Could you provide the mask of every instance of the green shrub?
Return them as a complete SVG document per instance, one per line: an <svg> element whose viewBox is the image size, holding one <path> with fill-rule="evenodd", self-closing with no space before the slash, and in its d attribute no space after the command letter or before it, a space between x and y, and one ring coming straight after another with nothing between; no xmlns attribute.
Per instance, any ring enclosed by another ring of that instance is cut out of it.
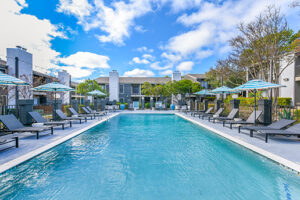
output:
<svg viewBox="0 0 300 200"><path fill-rule="evenodd" d="M151 104L148 102L149 103L145 103L145 107L146 109L150 109Z"/></svg>
<svg viewBox="0 0 300 200"><path fill-rule="evenodd" d="M208 108L213 107L214 109L215 104L208 104Z"/></svg>
<svg viewBox="0 0 300 200"><path fill-rule="evenodd" d="M212 96L207 96L203 99L210 101L213 101L217 98L214 96L210 97Z"/></svg>
<svg viewBox="0 0 300 200"><path fill-rule="evenodd" d="M71 108L71 105L65 105L64 108L64 112L65 112L67 116L71 116L71 113L68 108Z"/></svg>
<svg viewBox="0 0 300 200"><path fill-rule="evenodd" d="M281 106L290 106L291 104L292 98L290 98L278 97L277 101L278 99L278 105Z"/></svg>
<svg viewBox="0 0 300 200"><path fill-rule="evenodd" d="M90 103L92 104L89 105L91 109L94 109L94 104Z"/></svg>
<svg viewBox="0 0 300 200"><path fill-rule="evenodd" d="M83 114L84 112L82 108L82 107L86 107L85 106L84 104L79 104L79 114Z"/></svg>

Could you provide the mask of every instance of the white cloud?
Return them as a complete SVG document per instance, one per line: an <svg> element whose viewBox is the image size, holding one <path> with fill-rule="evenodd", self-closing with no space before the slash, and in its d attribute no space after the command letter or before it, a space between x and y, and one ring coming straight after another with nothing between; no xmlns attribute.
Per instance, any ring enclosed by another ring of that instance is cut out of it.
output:
<svg viewBox="0 0 300 200"><path fill-rule="evenodd" d="M150 62L146 59L140 59L139 57L135 57L131 60L135 63L138 64L149 64Z"/></svg>
<svg viewBox="0 0 300 200"><path fill-rule="evenodd" d="M172 75L173 71L171 70L168 70L160 72L160 75Z"/></svg>
<svg viewBox="0 0 300 200"><path fill-rule="evenodd" d="M84 17L88 16L91 14L93 7L89 4L88 0L59 0L59 3L57 7L57 11L60 12L71 15L71 14L76 16L79 20L79 23L83 23Z"/></svg>
<svg viewBox="0 0 300 200"><path fill-rule="evenodd" d="M197 52L196 51L196 56L199 60L200 59L206 58L210 56L215 52L212 50L201 50Z"/></svg>
<svg viewBox="0 0 300 200"><path fill-rule="evenodd" d="M67 72L71 74L72 78L78 79L77 78L87 77L91 75L94 71L93 69L84 69L79 67L73 66L64 66L59 68L67 71Z"/></svg>
<svg viewBox="0 0 300 200"><path fill-rule="evenodd" d="M199 7L202 1L203 0L161 0L162 4L169 3L171 4L171 8L173 12L177 12L192 8L197 7Z"/></svg>
<svg viewBox="0 0 300 200"><path fill-rule="evenodd" d="M169 69L173 67L173 65L169 64L164 66L160 66L160 62L155 62L151 64L150 67L155 70L164 70Z"/></svg>
<svg viewBox="0 0 300 200"><path fill-rule="evenodd" d="M58 37L65 38L64 34L58 30L58 27L54 25L48 20L45 19L41 20L34 16L20 13L21 10L27 5L25 0L18 0L18 2L11 0L7 0L1 3L0 10L0 27L2 27L0 33L0 54L1 58L6 58L6 48L12 48L18 45L25 47L29 52L33 54L33 65L43 69L43 72L47 72L47 68L57 67L54 63L56 59L60 56L60 53L56 51L51 48L51 42L54 38Z"/></svg>
<svg viewBox="0 0 300 200"><path fill-rule="evenodd" d="M153 56L149 54L143 54L142 57L149 60L154 60L155 59L154 56Z"/></svg>
<svg viewBox="0 0 300 200"><path fill-rule="evenodd" d="M109 64L107 62L109 61L109 57L101 55L88 52L78 52L76 53L71 55L67 57L61 58L59 59L60 63L67 65L70 65L78 67L82 67L93 68L93 69L98 68L104 68L106 69L110 68Z"/></svg>
<svg viewBox="0 0 300 200"><path fill-rule="evenodd" d="M132 71L128 71L124 73L124 76L127 77L149 77L154 76L154 73L152 71L148 70L141 69L137 68L133 69Z"/></svg>
<svg viewBox="0 0 300 200"><path fill-rule="evenodd" d="M147 48L146 46L142 46L142 47L137 48L137 51L142 52L146 52L151 53L155 50Z"/></svg>
<svg viewBox="0 0 300 200"><path fill-rule="evenodd" d="M175 54L163 52L161 55L161 57L165 58L172 62L176 62L182 59L182 56L181 56L177 54Z"/></svg>
<svg viewBox="0 0 300 200"><path fill-rule="evenodd" d="M186 71L191 71L194 65L195 64L191 61L184 61L186 62L182 62L175 68L179 71L183 71L181 72Z"/></svg>
<svg viewBox="0 0 300 200"><path fill-rule="evenodd" d="M165 48L172 52L179 53L185 56L194 52L212 43L214 37L213 33L216 27L212 24L205 23L203 24L202 24L196 29L182 34L171 38Z"/></svg>

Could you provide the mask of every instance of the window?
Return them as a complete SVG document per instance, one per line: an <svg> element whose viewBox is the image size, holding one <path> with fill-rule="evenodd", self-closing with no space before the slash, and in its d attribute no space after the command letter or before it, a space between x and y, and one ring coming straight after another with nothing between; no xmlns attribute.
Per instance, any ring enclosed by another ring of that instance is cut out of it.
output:
<svg viewBox="0 0 300 200"><path fill-rule="evenodd" d="M124 98L120 98L120 103L124 103Z"/></svg>
<svg viewBox="0 0 300 200"><path fill-rule="evenodd" d="M120 94L124 94L124 84L120 84L119 88L119 92Z"/></svg>
<svg viewBox="0 0 300 200"><path fill-rule="evenodd" d="M132 94L140 94L140 88L138 84L133 84L132 87Z"/></svg>

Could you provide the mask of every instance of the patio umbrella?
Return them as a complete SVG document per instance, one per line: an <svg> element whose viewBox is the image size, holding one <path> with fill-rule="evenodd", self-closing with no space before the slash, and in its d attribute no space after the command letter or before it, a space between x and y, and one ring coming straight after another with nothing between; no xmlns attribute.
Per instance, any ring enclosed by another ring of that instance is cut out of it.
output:
<svg viewBox="0 0 300 200"><path fill-rule="evenodd" d="M264 80L254 79L256 80L251 80L244 84L232 89L234 91L247 91L251 90L254 91L254 95L255 99L254 101L255 119L256 119L256 106L257 108L256 101L256 96L257 90L263 90L270 89L274 88L285 87L285 86L278 84L271 83L263 81ZM256 120L255 122L256 125Z"/></svg>
<svg viewBox="0 0 300 200"><path fill-rule="evenodd" d="M33 88L34 91L41 91L50 92L54 92L55 96L55 102L54 109L55 107L54 112L56 109L56 93L59 92L74 91L74 89L70 87L64 85L56 82L51 82L53 83L50 83ZM54 113L56 116L55 112ZM54 119L56 118L55 116Z"/></svg>
<svg viewBox="0 0 300 200"><path fill-rule="evenodd" d="M88 92L89 95L96 96L106 96L106 94L98 90L94 90L90 92Z"/></svg>
<svg viewBox="0 0 300 200"><path fill-rule="evenodd" d="M210 95L216 95L210 92L212 91L205 89L203 90L202 90L193 94L198 95L205 95L203 96Z"/></svg>
<svg viewBox="0 0 300 200"><path fill-rule="evenodd" d="M1 72L0 73L0 85L8 85L23 86L30 86L30 84L22 80L12 76L5 74Z"/></svg>
<svg viewBox="0 0 300 200"><path fill-rule="evenodd" d="M222 86L222 87L217 88L211 91L211 93L218 94L222 94L222 104L223 102L223 98L224 94L237 93L238 93L237 91L233 91L232 88L230 88L226 86Z"/></svg>

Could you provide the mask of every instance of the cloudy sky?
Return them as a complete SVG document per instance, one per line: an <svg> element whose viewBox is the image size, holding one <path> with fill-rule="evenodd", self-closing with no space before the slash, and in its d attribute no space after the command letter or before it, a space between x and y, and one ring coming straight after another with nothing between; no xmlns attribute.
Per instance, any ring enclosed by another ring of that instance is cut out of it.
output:
<svg viewBox="0 0 300 200"><path fill-rule="evenodd" d="M24 0L0 0L0 58L6 59L6 48L20 45L28 49L33 55L34 68L38 70L48 70L52 72L63 69L71 73L73 78L78 81L89 78L94 78L107 75L110 70L117 69L121 76L161 76L170 75L173 70L178 70L184 73L204 73L214 64L217 59L224 58L230 50L227 40L237 34L236 26L240 21L247 22L252 20L269 5L274 4L282 10L288 20L290 27L296 31L300 29L300 20L299 9L291 8L290 4L295 0L142 0Z"/></svg>

